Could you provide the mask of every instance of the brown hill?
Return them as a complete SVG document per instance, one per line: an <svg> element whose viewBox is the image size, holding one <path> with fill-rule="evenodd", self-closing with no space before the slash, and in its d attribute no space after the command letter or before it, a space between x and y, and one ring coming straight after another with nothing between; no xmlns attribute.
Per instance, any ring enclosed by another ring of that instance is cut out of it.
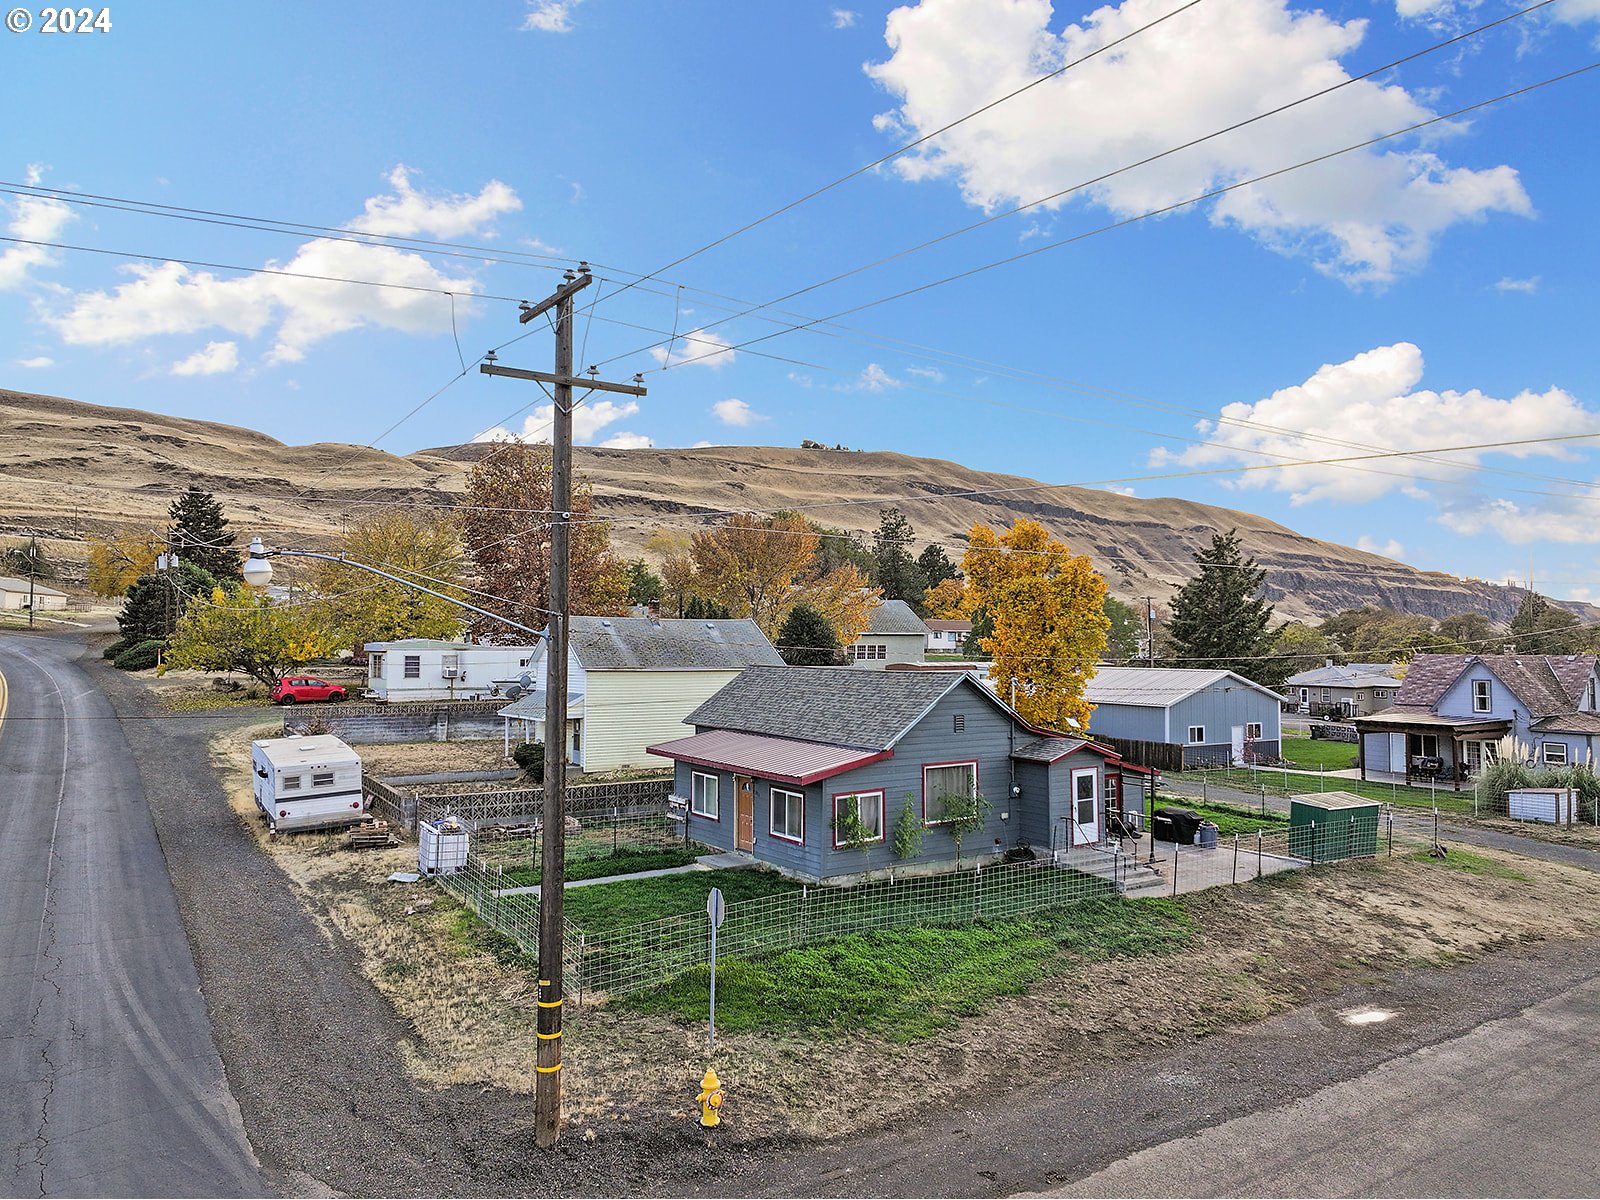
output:
<svg viewBox="0 0 1600 1200"><path fill-rule="evenodd" d="M1415 569L1382 556L1311 538L1254 514L1176 499L1148 499L1062 486L894 453L751 447L625 450L579 447L576 468L594 487L597 512L614 520L613 542L622 554L636 554L657 527L693 529L718 513L793 507L834 528L874 530L880 508L898 504L916 527L918 539L942 542L954 560L972 523L1007 524L1017 516L1030 516L1095 561L1117 595L1131 601L1150 594L1160 606L1192 572L1192 555L1215 531L1236 528L1249 552L1269 569L1269 592L1283 617L1316 618L1347 607L1372 604L1438 617L1472 609L1507 622L1521 599L1520 590ZM240 534L313 547L327 543L347 520L384 503L449 505L460 494L466 469L488 449L480 445L428 449L404 457L334 442L292 447L251 429L0 390L0 533L38 532L55 540L50 549L68 563L83 558L82 536L122 526L159 529L171 499L192 481L217 495Z"/></svg>

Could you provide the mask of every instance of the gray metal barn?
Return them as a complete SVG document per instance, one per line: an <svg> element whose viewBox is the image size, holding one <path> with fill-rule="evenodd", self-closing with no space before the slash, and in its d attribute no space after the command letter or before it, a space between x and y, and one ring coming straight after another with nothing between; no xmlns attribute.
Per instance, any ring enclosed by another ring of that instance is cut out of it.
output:
<svg viewBox="0 0 1600 1200"><path fill-rule="evenodd" d="M1166 668L1100 667L1086 687L1085 696L1095 707L1088 729L1092 737L1180 746L1184 767L1277 759L1281 754L1280 695L1231 671Z"/></svg>

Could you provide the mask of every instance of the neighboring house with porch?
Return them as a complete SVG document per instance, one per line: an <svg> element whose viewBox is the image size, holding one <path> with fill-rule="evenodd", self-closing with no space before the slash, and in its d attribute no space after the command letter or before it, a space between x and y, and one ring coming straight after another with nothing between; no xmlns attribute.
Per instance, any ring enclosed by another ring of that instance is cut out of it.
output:
<svg viewBox="0 0 1600 1200"><path fill-rule="evenodd" d="M1359 735L1359 761L1363 780L1370 773L1404 775L1408 783L1417 779L1451 779L1458 790L1462 781L1498 757L1500 741L1510 735L1529 751L1536 766L1560 766L1591 761L1600 728L1596 702L1596 656L1421 654L1412 659L1392 707L1380 713L1352 719Z"/></svg>
<svg viewBox="0 0 1600 1200"><path fill-rule="evenodd" d="M378 701L480 700L503 694L507 684L515 682L529 667L537 648L529 645L493 645L426 639L406 639L365 644L368 672L367 694Z"/></svg>
<svg viewBox="0 0 1600 1200"><path fill-rule="evenodd" d="M35 580L30 584L29 580L10 577L0 577L0 610L29 610L30 602L34 611L58 611L67 609L68 595L64 592L47 586Z"/></svg>
<svg viewBox="0 0 1600 1200"><path fill-rule="evenodd" d="M884 600L871 610L868 628L846 650L853 666L875 669L881 669L892 663L913 663L923 661L929 629L904 600Z"/></svg>
<svg viewBox="0 0 1600 1200"><path fill-rule="evenodd" d="M928 619L923 622L928 631L925 650L932 653L960 654L973 625L970 620L938 619Z"/></svg>
<svg viewBox="0 0 1600 1200"><path fill-rule="evenodd" d="M1125 768L1115 751L1084 739L1058 736L1030 725L963 671L866 672L828 667L753 667L687 716L694 734L650 746L651 752L677 761L675 793L687 807L688 835L697 842L748 855L805 881L839 881L888 870L913 872L949 869L956 857L955 843L941 823L947 796L983 798L987 805L981 825L962 838L962 860L986 859L1022 842L1042 851L1094 846L1106 837L1106 809L1120 807ZM896 828L902 821L921 832L920 848L903 858L897 852ZM859 832L861 843L841 844L840 829Z"/></svg>
<svg viewBox="0 0 1600 1200"><path fill-rule="evenodd" d="M1324 666L1297 673L1287 680L1284 689L1285 700L1297 712L1346 718L1365 715L1384 710L1394 703L1401 683L1392 664L1361 664L1335 665L1329 659Z"/></svg>
<svg viewBox="0 0 1600 1200"><path fill-rule="evenodd" d="M680 734L685 717L749 666L782 667L781 656L752 619L715 620L577 616L569 624L567 751L570 762L588 772L667 764L645 752L649 743ZM542 642L529 667L536 689L503 709L508 749L513 733L521 741L544 741L545 694L545 651Z"/></svg>
<svg viewBox="0 0 1600 1200"><path fill-rule="evenodd" d="M1277 692L1227 670L1099 666L1085 687L1085 699L1094 705L1089 728L1090 737L1114 739L1125 756L1133 757L1127 742L1157 743L1180 748L1183 767L1276 760L1281 754L1281 698Z"/></svg>

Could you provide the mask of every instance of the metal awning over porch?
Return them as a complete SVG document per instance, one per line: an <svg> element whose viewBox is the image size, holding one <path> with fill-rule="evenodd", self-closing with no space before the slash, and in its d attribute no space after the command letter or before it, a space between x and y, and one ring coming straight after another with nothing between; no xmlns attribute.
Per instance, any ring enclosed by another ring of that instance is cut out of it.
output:
<svg viewBox="0 0 1600 1200"><path fill-rule="evenodd" d="M891 757L894 750L876 750L825 743L817 743L725 730L714 730L692 736L646 747L647 753L699 765L801 786Z"/></svg>
<svg viewBox="0 0 1600 1200"><path fill-rule="evenodd" d="M1419 756L1411 752L1411 737L1431 737L1439 740L1437 765L1444 768L1443 773L1459 792L1467 761L1464 749L1466 743L1495 742L1511 733L1512 723L1505 719L1478 719L1443 716L1429 711L1399 711L1392 708L1379 713L1349 720L1358 732L1358 762L1361 780L1367 780L1367 738L1368 734L1399 735L1407 738L1404 760L1404 775L1408 786L1416 778L1438 780L1441 771L1435 769L1421 773L1415 769ZM1450 753L1443 753L1447 745Z"/></svg>

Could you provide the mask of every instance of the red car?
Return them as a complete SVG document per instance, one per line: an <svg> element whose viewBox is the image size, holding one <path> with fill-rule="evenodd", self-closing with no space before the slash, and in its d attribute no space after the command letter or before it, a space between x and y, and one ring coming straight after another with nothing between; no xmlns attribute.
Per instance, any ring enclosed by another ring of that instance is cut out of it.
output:
<svg viewBox="0 0 1600 1200"><path fill-rule="evenodd" d="M274 703L287 706L299 702L344 702L347 698L347 692L343 686L331 684L315 677L292 677L279 680L270 697Z"/></svg>

